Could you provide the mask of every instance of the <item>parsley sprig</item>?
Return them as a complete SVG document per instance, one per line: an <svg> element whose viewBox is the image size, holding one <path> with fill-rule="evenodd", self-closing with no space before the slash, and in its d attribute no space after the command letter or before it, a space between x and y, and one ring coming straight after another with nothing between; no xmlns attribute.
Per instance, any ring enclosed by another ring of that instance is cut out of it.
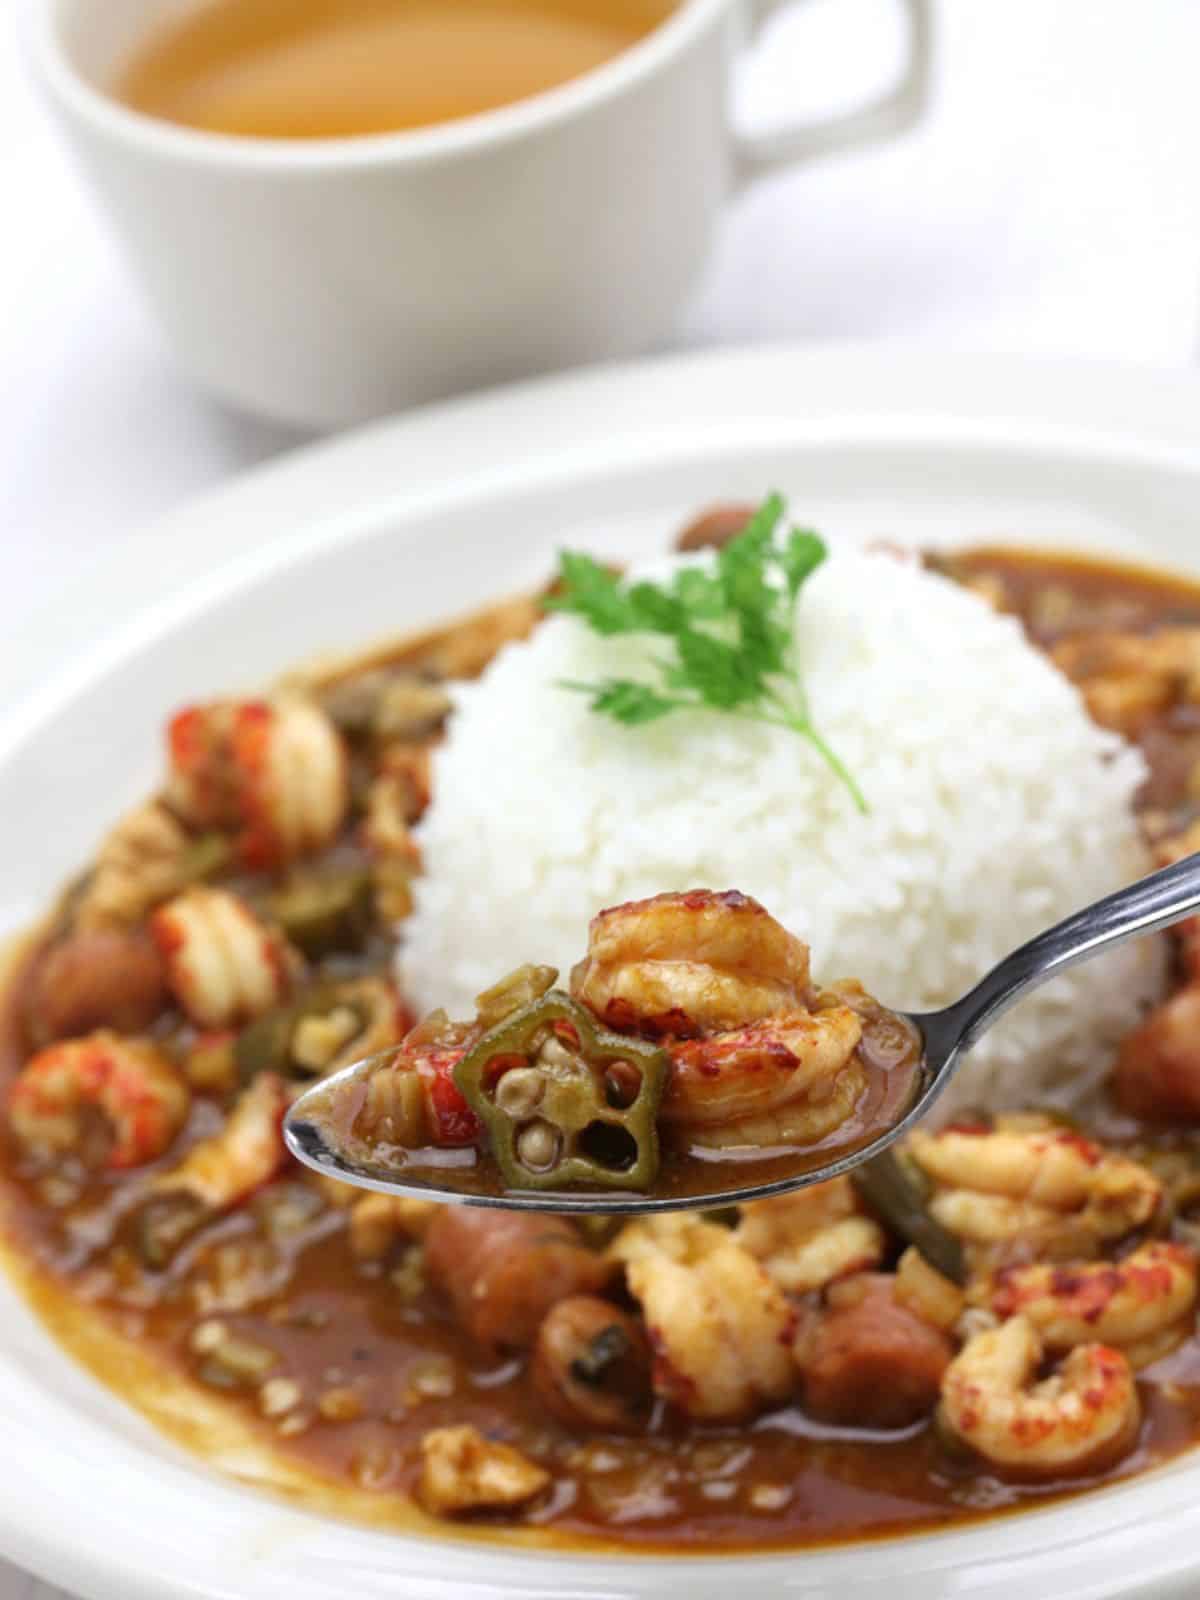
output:
<svg viewBox="0 0 1200 1600"><path fill-rule="evenodd" d="M564 681L561 687L588 695L592 710L631 727L647 724L679 710L709 709L792 730L809 741L848 790L860 811L867 812L866 801L856 781L813 724L794 646L793 613L802 585L826 558L827 548L815 531L793 528L779 537L787 506L776 493L767 499L742 531L719 551L712 569L686 567L665 585L643 580L631 584L583 553L561 552L559 589L544 602L547 609L578 616L599 636L649 634L666 643L665 653L646 658L655 680L612 677L593 682Z"/></svg>

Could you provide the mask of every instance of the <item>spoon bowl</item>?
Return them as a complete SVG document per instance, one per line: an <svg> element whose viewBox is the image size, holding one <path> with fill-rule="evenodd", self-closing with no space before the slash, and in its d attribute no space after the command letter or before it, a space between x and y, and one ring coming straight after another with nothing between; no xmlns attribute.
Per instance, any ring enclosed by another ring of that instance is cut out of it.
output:
<svg viewBox="0 0 1200 1600"><path fill-rule="evenodd" d="M922 1060L914 1085L894 1119L882 1132L849 1149L832 1143L788 1155L785 1176L768 1177L771 1161L712 1161L713 1187L703 1192L484 1191L475 1183L469 1152L443 1151L438 1166L407 1167L367 1158L339 1135L326 1113L332 1095L366 1077L390 1056L390 1052L352 1065L312 1086L293 1103L283 1124L286 1145L302 1163L325 1175L370 1191L442 1202L554 1213L635 1214L723 1207L787 1193L854 1172L866 1194L908 1183L890 1147L929 1112L973 1046L989 1027L1027 992L1062 971L1117 944L1171 926L1200 911L1200 854L1194 854L1122 889L1068 917L1007 956L961 999L940 1011L897 1014L913 1025L922 1039Z"/></svg>

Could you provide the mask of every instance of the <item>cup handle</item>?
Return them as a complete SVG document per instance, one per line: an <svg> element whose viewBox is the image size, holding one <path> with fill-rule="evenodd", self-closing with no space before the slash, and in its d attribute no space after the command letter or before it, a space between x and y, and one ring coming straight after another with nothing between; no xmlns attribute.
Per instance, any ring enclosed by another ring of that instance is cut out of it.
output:
<svg viewBox="0 0 1200 1600"><path fill-rule="evenodd" d="M888 138L914 127L927 105L931 75L933 28L933 0L900 0L908 16L909 59L897 84L864 106L824 119L804 122L759 134L734 133L735 174L744 183L773 169ZM749 0L750 28L755 31L789 0Z"/></svg>

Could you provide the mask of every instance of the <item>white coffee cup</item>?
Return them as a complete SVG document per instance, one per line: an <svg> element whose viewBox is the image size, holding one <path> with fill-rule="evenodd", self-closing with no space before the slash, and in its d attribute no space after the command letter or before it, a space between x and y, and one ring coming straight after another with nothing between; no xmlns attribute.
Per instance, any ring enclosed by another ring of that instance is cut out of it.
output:
<svg viewBox="0 0 1200 1600"><path fill-rule="evenodd" d="M35 60L74 144L186 369L236 407L304 426L335 426L472 387L644 349L668 331L706 256L723 205L735 187L772 168L898 132L915 122L926 100L932 0L901 0L909 20L909 58L900 83L873 104L816 124L803 123L761 136L734 132L728 113L734 49L782 0L684 0L659 28L610 63L555 90L489 113L412 132L315 141L249 139L194 131L134 113L104 92L119 65L152 27L185 10L194 0L27 0Z"/></svg>

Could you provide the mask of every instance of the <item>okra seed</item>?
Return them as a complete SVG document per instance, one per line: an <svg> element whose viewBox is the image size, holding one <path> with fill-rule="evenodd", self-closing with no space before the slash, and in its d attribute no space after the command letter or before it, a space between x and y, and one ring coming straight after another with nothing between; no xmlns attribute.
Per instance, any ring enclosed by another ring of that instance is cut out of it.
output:
<svg viewBox="0 0 1200 1600"><path fill-rule="evenodd" d="M517 1154L521 1162L531 1171L547 1171L558 1162L561 1146L561 1137L557 1130L544 1120L538 1120L527 1126L520 1134L517 1145Z"/></svg>
<svg viewBox="0 0 1200 1600"><path fill-rule="evenodd" d="M532 1068L516 1067L504 1074L496 1085L495 1098L497 1107L504 1114L515 1119L521 1119L529 1116L536 1110L544 1095L546 1084L543 1074Z"/></svg>

